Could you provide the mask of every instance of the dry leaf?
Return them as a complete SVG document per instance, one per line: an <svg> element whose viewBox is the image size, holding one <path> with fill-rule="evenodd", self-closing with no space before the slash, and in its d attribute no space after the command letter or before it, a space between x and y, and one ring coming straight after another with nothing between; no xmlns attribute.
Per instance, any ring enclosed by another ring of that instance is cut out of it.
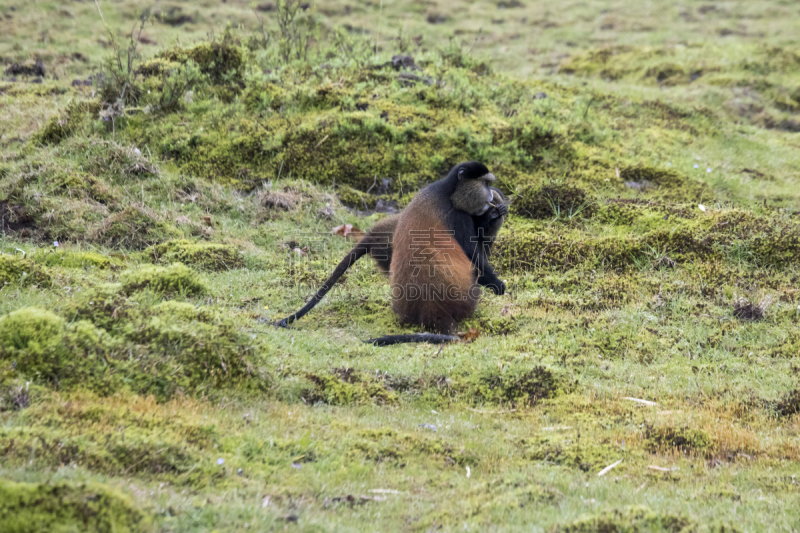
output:
<svg viewBox="0 0 800 533"><path fill-rule="evenodd" d="M621 459L616 462L612 464L609 465L600 471L597 475L599 476L603 476L606 474L612 469L624 461Z"/></svg>
<svg viewBox="0 0 800 533"><path fill-rule="evenodd" d="M623 399L635 402L641 404L641 405L654 406L658 405L658 403L656 402L651 401L637 398L629 397L625 397L621 398Z"/></svg>
<svg viewBox="0 0 800 533"><path fill-rule="evenodd" d="M669 472L678 470L680 468L676 467L670 468L662 467L654 465L648 465L648 469L664 472Z"/></svg>
<svg viewBox="0 0 800 533"><path fill-rule="evenodd" d="M307 256L307 253L302 249L297 247L292 250L298 255L303 256Z"/></svg>
<svg viewBox="0 0 800 533"><path fill-rule="evenodd" d="M341 225L336 227L332 230L332 234L333 233L352 240L358 240L365 235L364 231L348 223L348 224Z"/></svg>
<svg viewBox="0 0 800 533"><path fill-rule="evenodd" d="M503 316L503 317L511 315L511 306L510 304L506 304L500 312L501 316Z"/></svg>
<svg viewBox="0 0 800 533"><path fill-rule="evenodd" d="M480 334L479 330L475 328L470 328L468 332L457 332L457 335L465 342L472 342L477 339Z"/></svg>

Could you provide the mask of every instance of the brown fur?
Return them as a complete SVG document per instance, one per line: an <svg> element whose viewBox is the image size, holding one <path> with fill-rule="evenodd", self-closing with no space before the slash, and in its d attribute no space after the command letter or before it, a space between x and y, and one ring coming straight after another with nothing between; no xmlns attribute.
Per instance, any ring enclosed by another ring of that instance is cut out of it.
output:
<svg viewBox="0 0 800 533"><path fill-rule="evenodd" d="M458 322L471 315L477 305L479 290L472 290L477 279L469 259L452 236L447 235L447 230L433 214L436 210L423 198L417 201L418 195L403 213L421 213L420 217L401 216L395 232L394 249L390 278L393 297L393 309L401 322L421 325L436 332L451 333Z"/></svg>

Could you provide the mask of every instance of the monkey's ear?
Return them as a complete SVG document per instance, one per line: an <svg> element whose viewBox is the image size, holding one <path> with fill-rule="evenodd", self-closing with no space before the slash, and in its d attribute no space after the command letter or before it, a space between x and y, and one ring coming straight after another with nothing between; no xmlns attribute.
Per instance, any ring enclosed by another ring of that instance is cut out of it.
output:
<svg viewBox="0 0 800 533"><path fill-rule="evenodd" d="M465 172L465 170L462 166L458 171L458 178L459 180L463 179Z"/></svg>

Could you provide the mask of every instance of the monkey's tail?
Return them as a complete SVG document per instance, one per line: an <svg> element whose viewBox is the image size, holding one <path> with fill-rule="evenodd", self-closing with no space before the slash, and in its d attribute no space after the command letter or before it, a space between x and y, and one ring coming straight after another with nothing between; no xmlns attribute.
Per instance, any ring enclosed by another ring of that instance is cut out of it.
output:
<svg viewBox="0 0 800 533"><path fill-rule="evenodd" d="M330 290L336 282L355 262L369 251L369 245L359 243L348 254L339 264L331 275L303 308L291 315L275 323L277 327L286 327L306 314L318 304Z"/></svg>
<svg viewBox="0 0 800 533"><path fill-rule="evenodd" d="M420 343L424 342L434 344L442 344L457 341L461 339L455 335L448 335L428 333L420 333L416 334L410 334L392 335L369 339L364 343L370 343L379 346L387 346L405 343Z"/></svg>

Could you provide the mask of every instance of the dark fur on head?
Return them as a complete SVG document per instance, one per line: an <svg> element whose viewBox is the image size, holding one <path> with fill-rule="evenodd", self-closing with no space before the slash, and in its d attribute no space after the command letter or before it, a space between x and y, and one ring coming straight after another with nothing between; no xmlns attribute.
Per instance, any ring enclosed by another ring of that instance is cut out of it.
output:
<svg viewBox="0 0 800 533"><path fill-rule="evenodd" d="M468 213L473 216L481 216L489 209L493 199L493 194L489 185L496 179L484 164L477 162L465 162L454 166L446 179L456 181L454 193L450 196L454 207Z"/></svg>

